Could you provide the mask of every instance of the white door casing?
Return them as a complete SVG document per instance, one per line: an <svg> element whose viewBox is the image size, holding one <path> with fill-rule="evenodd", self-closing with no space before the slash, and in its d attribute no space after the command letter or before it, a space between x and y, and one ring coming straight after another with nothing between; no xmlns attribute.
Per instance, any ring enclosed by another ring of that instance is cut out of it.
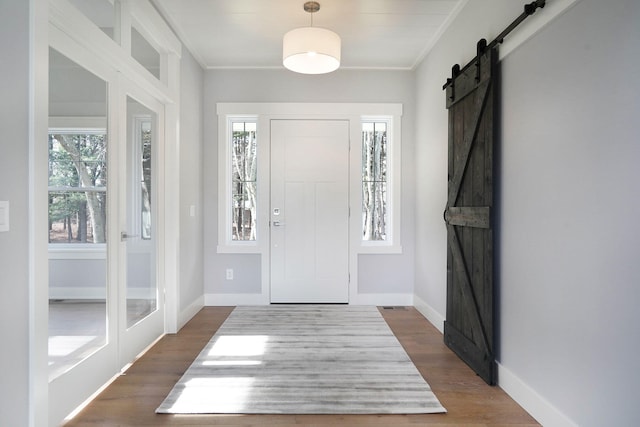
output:
<svg viewBox="0 0 640 427"><path fill-rule="evenodd" d="M402 104L392 103L269 103L220 102L215 105L218 118L218 239L216 249L217 253L230 255L228 267L232 267L231 262L246 268L251 281L236 276L235 282L224 283L229 288L205 294L205 305L264 305L272 302L271 293L273 247L270 223L273 218L271 207L271 159L275 156L271 151L271 123L278 120L325 121L347 121L350 143L348 154L349 184L348 194L351 211L348 226L348 304L387 305L410 305L413 301L412 295L403 293L365 293L359 287L359 257L363 254L399 254L403 252L401 241L401 178ZM362 240L362 121L383 120L388 121L390 187L389 191L391 207L389 230L393 240L373 242ZM232 120L242 120L248 118L257 122L257 209L256 213L257 239L249 242L231 240L229 230L232 225L230 211L231 189L230 124ZM255 289L254 278L258 273L260 282L259 291L248 291L248 285ZM245 254L258 254L258 264L244 257ZM288 227L291 221L280 220Z"/></svg>
<svg viewBox="0 0 640 427"><path fill-rule="evenodd" d="M270 206L271 262L270 299L272 303L347 303L349 299L349 122L345 120L271 120L271 202Z"/></svg>
<svg viewBox="0 0 640 427"><path fill-rule="evenodd" d="M49 388L34 403L34 411L40 419L48 419L48 424L57 425L72 411L164 332L164 289L171 291L171 313L167 320L168 329L175 330L179 302L176 291L178 286L177 280L169 280L170 286L164 288L165 276L175 278L178 270L178 258L175 253L177 230L175 225L179 210L176 186L178 175L178 156L174 155L177 145L177 118L179 95L181 45L164 21L148 2L137 2L117 11L121 24L121 34L130 33L130 26L134 20L144 29L150 29L143 36L153 41L153 46L161 55L161 79L155 79L124 49L109 38L68 1L50 1L48 14L45 6L44 25L48 16L48 43L52 48L106 82L108 94L107 133L109 137L109 200L107 204L108 229L107 270L108 284L106 289L108 317L107 343L84 360L49 383ZM160 287L156 292L158 309L130 327L126 328L126 258L129 240L121 240L121 231L131 232L125 223L125 171L117 166L126 164L126 95L130 95L151 108L156 114L157 143L155 200L156 206L157 256L162 256L161 268L155 267L149 276L155 276ZM46 303L48 298L47 261L47 238L45 233L38 233L35 238L34 263L42 272L34 286L38 301ZM41 363L47 360L47 320L40 320L35 326L33 342L36 344L30 370L42 372ZM43 110L36 121L37 133L45 136L48 125L47 108L48 98L39 95L37 103ZM36 144L37 167L45 170L48 144ZM35 200L46 200L46 180L42 179L34 184ZM47 216L47 207L36 211L34 222L43 224L42 215ZM69 74L69 84L73 83L73 74ZM44 94L47 86L42 86Z"/></svg>

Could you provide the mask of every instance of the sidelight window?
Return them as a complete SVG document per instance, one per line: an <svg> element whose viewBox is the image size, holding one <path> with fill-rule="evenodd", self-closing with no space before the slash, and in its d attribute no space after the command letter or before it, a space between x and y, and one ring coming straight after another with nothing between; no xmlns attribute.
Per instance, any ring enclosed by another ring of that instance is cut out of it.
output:
<svg viewBox="0 0 640 427"><path fill-rule="evenodd" d="M232 211L231 220L231 241L256 241L257 177L257 146L256 131L257 125L256 121L231 121L231 139L230 143L231 163L231 207Z"/></svg>
<svg viewBox="0 0 640 427"><path fill-rule="evenodd" d="M400 237L401 202L400 198L401 172L401 146L400 117L395 115L382 115L378 116L361 116L360 122L361 140L360 185L361 183L360 242L359 249L360 253L398 253L402 251Z"/></svg>
<svg viewBox="0 0 640 427"><path fill-rule="evenodd" d="M362 122L362 240L367 241L387 241L388 207L388 138L387 131L388 123L384 121Z"/></svg>

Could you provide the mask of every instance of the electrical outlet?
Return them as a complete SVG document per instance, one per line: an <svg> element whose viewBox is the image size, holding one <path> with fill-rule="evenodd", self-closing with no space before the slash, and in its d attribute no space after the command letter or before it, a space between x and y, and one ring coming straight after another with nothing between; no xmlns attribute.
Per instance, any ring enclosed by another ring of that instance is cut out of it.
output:
<svg viewBox="0 0 640 427"><path fill-rule="evenodd" d="M227 269L226 270L226 279L229 280L233 280L234 276L234 274L233 269L229 268Z"/></svg>

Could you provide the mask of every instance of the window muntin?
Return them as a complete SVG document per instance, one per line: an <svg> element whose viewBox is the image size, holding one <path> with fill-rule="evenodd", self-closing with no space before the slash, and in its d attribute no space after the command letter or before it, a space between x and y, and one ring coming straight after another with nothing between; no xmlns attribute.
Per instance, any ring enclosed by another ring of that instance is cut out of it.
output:
<svg viewBox="0 0 640 427"><path fill-rule="evenodd" d="M106 130L84 129L51 129L49 135L49 243L57 244L64 243L105 244L107 235L106 224L107 145Z"/></svg>
<svg viewBox="0 0 640 427"><path fill-rule="evenodd" d="M387 241L389 233L388 227L389 223L389 187L388 183L389 171L388 120L382 121L363 121L362 126L362 241Z"/></svg>
<svg viewBox="0 0 640 427"><path fill-rule="evenodd" d="M231 220L231 241L256 241L257 237L256 221L257 217L257 121L238 121L232 120L230 124L231 130L230 152L231 156L231 207L232 211Z"/></svg>

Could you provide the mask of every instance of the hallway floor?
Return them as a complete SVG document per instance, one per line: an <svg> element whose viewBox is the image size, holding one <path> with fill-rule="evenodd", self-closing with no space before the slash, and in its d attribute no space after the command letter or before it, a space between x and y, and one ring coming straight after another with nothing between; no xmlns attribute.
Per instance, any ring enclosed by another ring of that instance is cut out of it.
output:
<svg viewBox="0 0 640 427"><path fill-rule="evenodd" d="M396 336L449 413L443 414L398 415L162 415L153 412L231 311L233 307L205 307L177 334L164 337L75 417L66 426L132 426L136 425L171 426L316 426L412 426L421 425L444 426L508 426L531 427L540 425L499 387L488 386L445 346L440 332L412 307L380 310Z"/></svg>

